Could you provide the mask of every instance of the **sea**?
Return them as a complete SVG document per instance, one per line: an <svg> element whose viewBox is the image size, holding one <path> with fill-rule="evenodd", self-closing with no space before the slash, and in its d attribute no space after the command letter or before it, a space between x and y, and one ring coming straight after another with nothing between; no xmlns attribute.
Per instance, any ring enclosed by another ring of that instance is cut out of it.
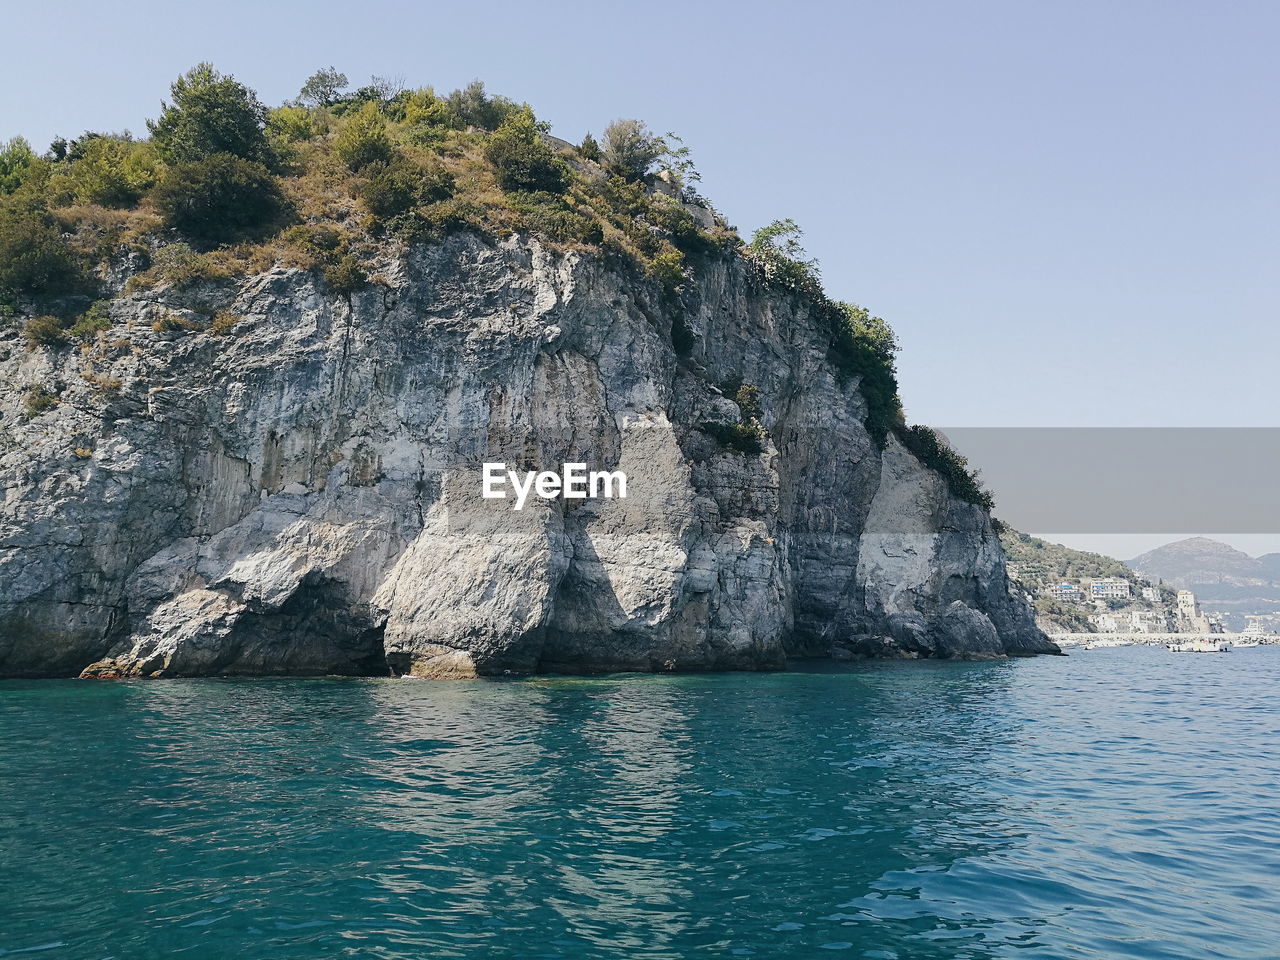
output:
<svg viewBox="0 0 1280 960"><path fill-rule="evenodd" d="M1278 958L1280 950L1280 646L1201 656L1133 646L1006 662L895 662L803 667L789 672L440 682L393 679L283 679L0 682L0 957L45 958L690 958L1169 958Z"/></svg>

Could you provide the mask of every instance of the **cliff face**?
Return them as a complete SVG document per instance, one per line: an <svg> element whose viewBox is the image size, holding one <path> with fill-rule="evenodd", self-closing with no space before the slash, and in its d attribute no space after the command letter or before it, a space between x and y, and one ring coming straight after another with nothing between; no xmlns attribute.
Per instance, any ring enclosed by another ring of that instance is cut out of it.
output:
<svg viewBox="0 0 1280 960"><path fill-rule="evenodd" d="M707 265L687 284L679 310L694 346L683 359L671 346L675 306L626 271L517 236L495 246L461 233L440 245L414 247L381 265L384 282L343 299L323 290L311 274L279 268L235 284L124 295L111 304L114 326L93 358L5 344L0 526L0 675L412 674L456 677L517 671L582 671L782 667L789 657L838 655L991 656L1053 652L1025 604L1009 593L1000 546L984 510L951 497L943 481L892 440L882 452L865 431L857 379L840 382L825 359L824 337L794 298L761 289L747 266L733 257ZM482 462L545 468L576 461L627 473L627 499L531 500L517 513L509 501L480 499ZM758 386L765 439L761 455L737 452L700 429L707 422L737 422L738 407L717 387L731 380ZM186 307L240 317L227 333L162 332ZM22 413L23 390L41 384L61 402L29 418Z"/></svg>

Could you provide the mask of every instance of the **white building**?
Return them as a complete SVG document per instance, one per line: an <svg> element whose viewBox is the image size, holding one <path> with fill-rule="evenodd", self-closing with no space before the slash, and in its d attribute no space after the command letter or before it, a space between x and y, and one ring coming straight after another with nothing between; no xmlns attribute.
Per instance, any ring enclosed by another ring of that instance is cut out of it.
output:
<svg viewBox="0 0 1280 960"><path fill-rule="evenodd" d="M1115 614L1107 613L1092 614L1088 618L1090 622L1094 627L1096 632L1103 633L1115 633L1120 631L1121 626L1119 618Z"/></svg>
<svg viewBox="0 0 1280 960"><path fill-rule="evenodd" d="M1134 633L1162 633L1166 631L1167 625L1163 614L1157 611L1135 610L1129 610L1127 630Z"/></svg>
<svg viewBox="0 0 1280 960"><path fill-rule="evenodd" d="M1090 595L1094 600L1127 599L1131 596L1130 584L1126 579L1113 577L1096 579L1091 582Z"/></svg>
<svg viewBox="0 0 1280 960"><path fill-rule="evenodd" d="M1084 600L1084 594L1079 585L1069 582L1061 582L1050 589L1051 595L1060 600L1067 602L1078 602Z"/></svg>
<svg viewBox="0 0 1280 960"><path fill-rule="evenodd" d="M1220 628L1215 630L1209 618L1204 615L1193 593L1188 590L1179 590L1177 594L1177 614L1179 629L1183 632L1205 633L1220 632Z"/></svg>
<svg viewBox="0 0 1280 960"><path fill-rule="evenodd" d="M1142 588L1141 595L1144 600L1150 602L1159 602L1161 598L1159 587L1147 586Z"/></svg>

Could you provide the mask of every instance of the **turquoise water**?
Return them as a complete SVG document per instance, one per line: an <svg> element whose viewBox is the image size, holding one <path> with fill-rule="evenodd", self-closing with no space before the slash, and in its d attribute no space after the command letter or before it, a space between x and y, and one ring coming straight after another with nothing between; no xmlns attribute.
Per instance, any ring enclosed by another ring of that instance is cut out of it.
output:
<svg viewBox="0 0 1280 960"><path fill-rule="evenodd" d="M1280 647L1200 657L1132 647L1005 663L876 664L828 672L450 683L389 680L0 682L0 954L53 958L257 957L908 958L1273 958L1279 955L1280 807Z"/></svg>

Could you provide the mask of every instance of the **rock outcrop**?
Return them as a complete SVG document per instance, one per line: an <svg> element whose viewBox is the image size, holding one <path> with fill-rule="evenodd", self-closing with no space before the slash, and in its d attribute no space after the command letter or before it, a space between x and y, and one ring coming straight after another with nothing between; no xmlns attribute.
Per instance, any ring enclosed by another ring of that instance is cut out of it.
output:
<svg viewBox="0 0 1280 960"><path fill-rule="evenodd" d="M1010 586L987 511L952 496L943 480L890 438L882 449L867 432L857 378L840 379L827 360L824 336L799 299L763 288L747 265L731 256L698 269L677 302L628 270L594 256L556 252L522 235L494 244L461 232L441 244L413 246L382 263L380 282L347 297L332 295L308 272L279 268L237 282L121 295L111 303L113 326L90 357L4 343L0 537L0 676L145 676L405 673L453 677L515 672L782 668L790 658L829 656L993 657L1055 651ZM626 499L498 501L479 497L484 461L543 468L573 461L627 473ZM705 423L737 423L740 413L724 384L756 385L765 437L759 455L724 444ZM222 335L180 329L216 310L239 319ZM24 390L38 385L60 401L44 411L23 410ZM673 348L673 323L691 348Z"/></svg>

